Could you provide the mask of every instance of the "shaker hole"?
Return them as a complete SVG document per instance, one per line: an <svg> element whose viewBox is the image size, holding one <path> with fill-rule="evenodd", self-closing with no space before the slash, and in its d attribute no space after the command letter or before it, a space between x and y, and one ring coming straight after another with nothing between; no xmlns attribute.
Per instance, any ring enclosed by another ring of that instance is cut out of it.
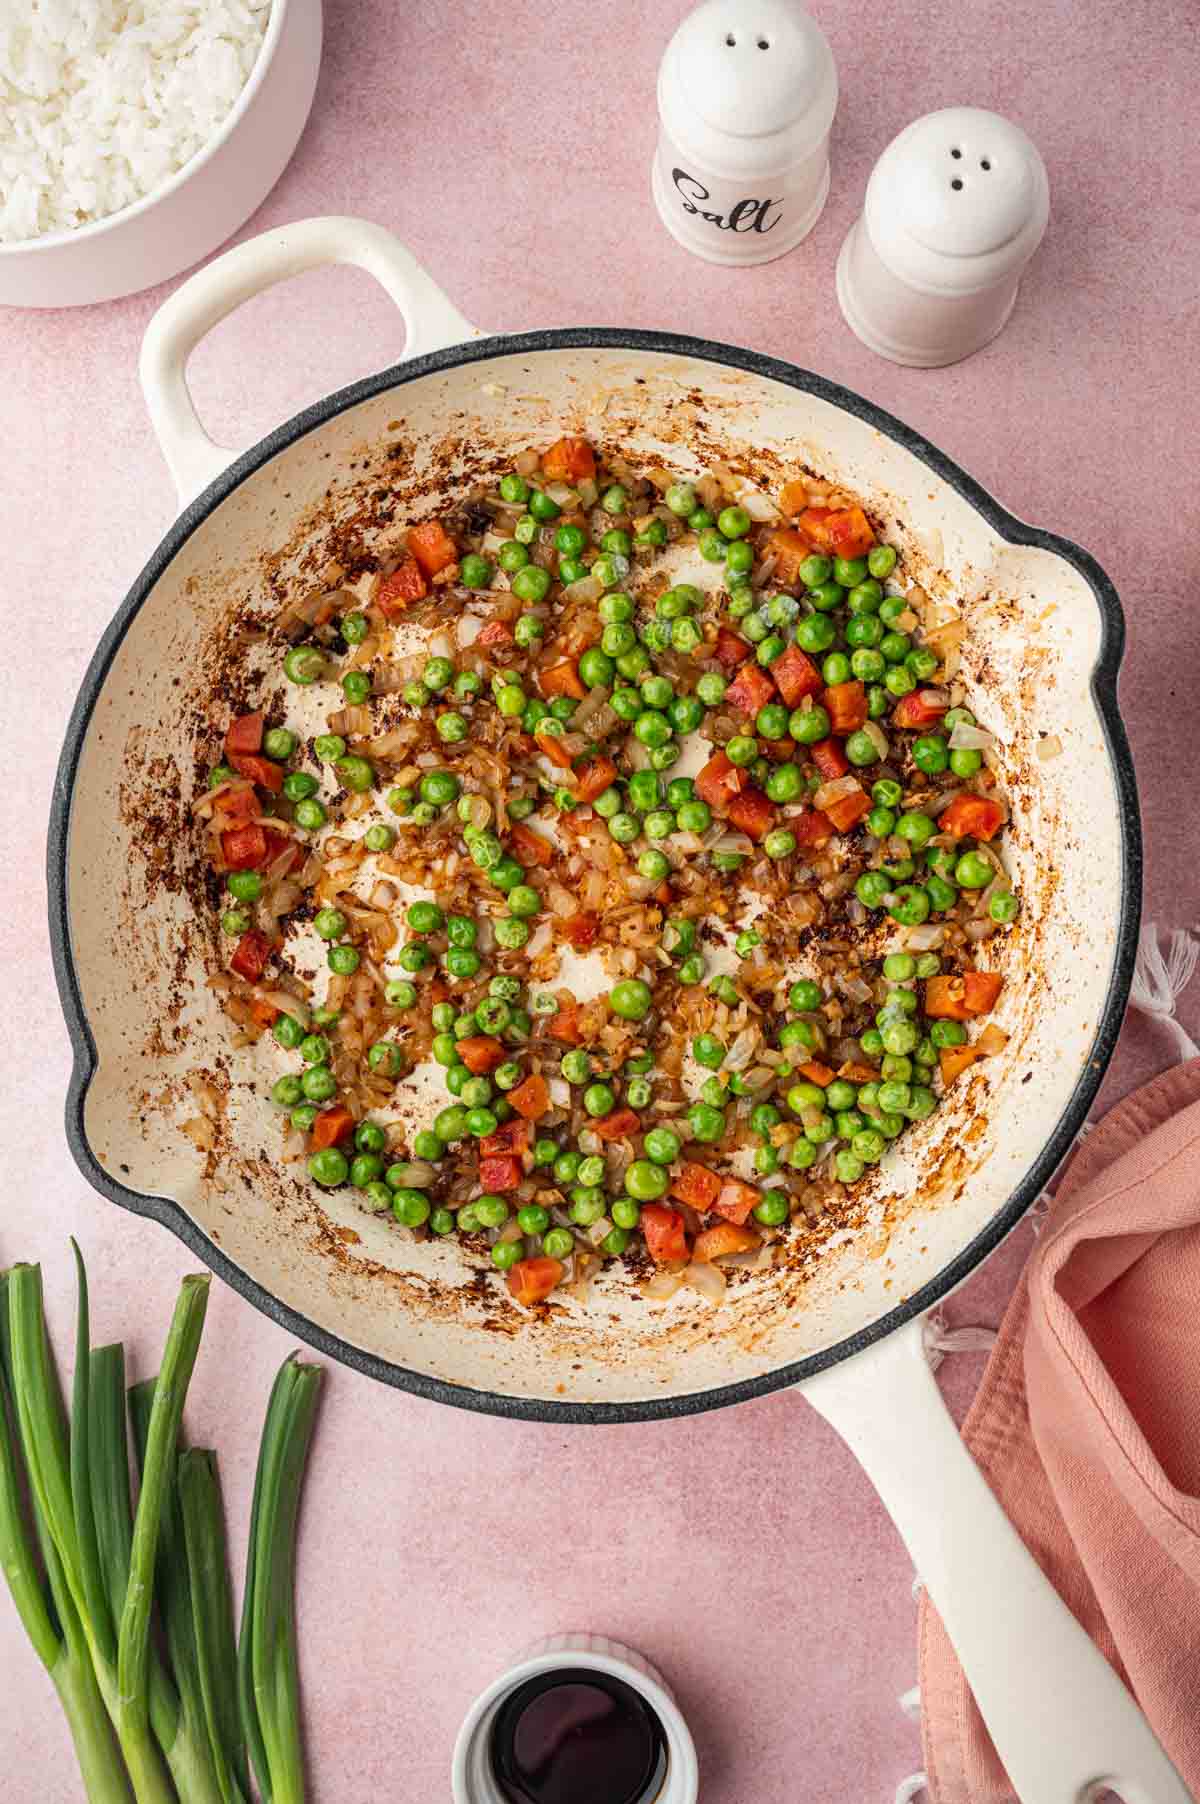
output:
<svg viewBox="0 0 1200 1804"><path fill-rule="evenodd" d="M768 39L761 37L757 41L757 47L761 50L766 50L770 48L770 43Z"/></svg>
<svg viewBox="0 0 1200 1804"><path fill-rule="evenodd" d="M955 177L951 183L951 188L955 191L961 191L964 186L962 179Z"/></svg>
<svg viewBox="0 0 1200 1804"><path fill-rule="evenodd" d="M726 34L725 43L727 47L735 47L737 42L735 34L731 32Z"/></svg>
<svg viewBox="0 0 1200 1804"><path fill-rule="evenodd" d="M956 160L961 159L963 153L960 147L952 147L950 155Z"/></svg>
<svg viewBox="0 0 1200 1804"><path fill-rule="evenodd" d="M980 166L983 171L988 172L990 171L992 166L990 160L986 157L981 159Z"/></svg>

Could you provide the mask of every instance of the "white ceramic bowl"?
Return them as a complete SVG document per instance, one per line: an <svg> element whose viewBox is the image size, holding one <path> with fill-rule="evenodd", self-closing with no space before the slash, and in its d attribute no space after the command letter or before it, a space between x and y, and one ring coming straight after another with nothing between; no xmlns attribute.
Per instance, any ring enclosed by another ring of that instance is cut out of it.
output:
<svg viewBox="0 0 1200 1804"><path fill-rule="evenodd" d="M322 0L273 0L263 44L246 86L215 137L171 179L139 201L110 216L81 227L14 244L0 244L0 305L46 308L82 305L118 298L162 282L210 254L249 218L277 181L291 157L311 109L322 51Z"/></svg>
<svg viewBox="0 0 1200 1804"><path fill-rule="evenodd" d="M659 1718L667 1745L667 1770L653 1804L696 1804L699 1780L697 1756L690 1731L662 1675L640 1655L621 1644L597 1635L571 1634L544 1638L528 1649L510 1670L497 1679L475 1700L460 1731L452 1759L452 1787L454 1804L506 1804L492 1772L489 1750L492 1725L501 1706L517 1687L542 1673L570 1668L598 1671L621 1680L643 1696Z"/></svg>

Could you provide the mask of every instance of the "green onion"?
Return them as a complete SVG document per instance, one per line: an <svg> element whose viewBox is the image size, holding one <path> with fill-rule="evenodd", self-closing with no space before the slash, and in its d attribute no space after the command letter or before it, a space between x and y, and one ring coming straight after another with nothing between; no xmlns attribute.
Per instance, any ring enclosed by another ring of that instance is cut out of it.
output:
<svg viewBox="0 0 1200 1804"><path fill-rule="evenodd" d="M243 1725L260 1791L269 1804L301 1804L304 1788L299 1716L294 1601L295 1530L301 1484L321 1376L320 1368L287 1359L277 1376L270 1399L260 1449L253 1500L238 1659L238 1681Z"/></svg>

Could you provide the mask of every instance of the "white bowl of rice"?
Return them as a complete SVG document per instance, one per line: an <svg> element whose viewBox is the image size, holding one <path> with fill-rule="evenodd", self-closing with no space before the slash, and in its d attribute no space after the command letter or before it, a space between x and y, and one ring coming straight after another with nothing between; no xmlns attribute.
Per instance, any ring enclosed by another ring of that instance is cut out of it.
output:
<svg viewBox="0 0 1200 1804"><path fill-rule="evenodd" d="M321 53L321 0L14 0L0 8L0 305L59 307L109 300L159 283L209 254L242 225L274 186L291 156L311 108Z"/></svg>

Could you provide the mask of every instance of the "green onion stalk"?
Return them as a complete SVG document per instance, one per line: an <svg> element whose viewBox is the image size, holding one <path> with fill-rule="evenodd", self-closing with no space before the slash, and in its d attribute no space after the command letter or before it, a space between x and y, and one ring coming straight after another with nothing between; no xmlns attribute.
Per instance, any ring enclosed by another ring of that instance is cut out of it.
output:
<svg viewBox="0 0 1200 1804"><path fill-rule="evenodd" d="M181 1418L204 1324L209 1278L184 1278L157 1378L125 1392L124 1354L119 1345L91 1349L86 1271L75 1247L78 1281L76 1356L70 1417L63 1403L46 1333L40 1268L22 1264L0 1275L0 1559L21 1620L63 1703L90 1804L249 1804L248 1742L265 1804L301 1804L304 1796L294 1624L294 1530L321 1372L290 1359L276 1381L261 1444L240 1651L236 1643L217 1461L211 1450L180 1448ZM131 1501L127 1420L132 1420L141 1481L136 1509ZM157 1609L164 1655L151 1633Z"/></svg>

